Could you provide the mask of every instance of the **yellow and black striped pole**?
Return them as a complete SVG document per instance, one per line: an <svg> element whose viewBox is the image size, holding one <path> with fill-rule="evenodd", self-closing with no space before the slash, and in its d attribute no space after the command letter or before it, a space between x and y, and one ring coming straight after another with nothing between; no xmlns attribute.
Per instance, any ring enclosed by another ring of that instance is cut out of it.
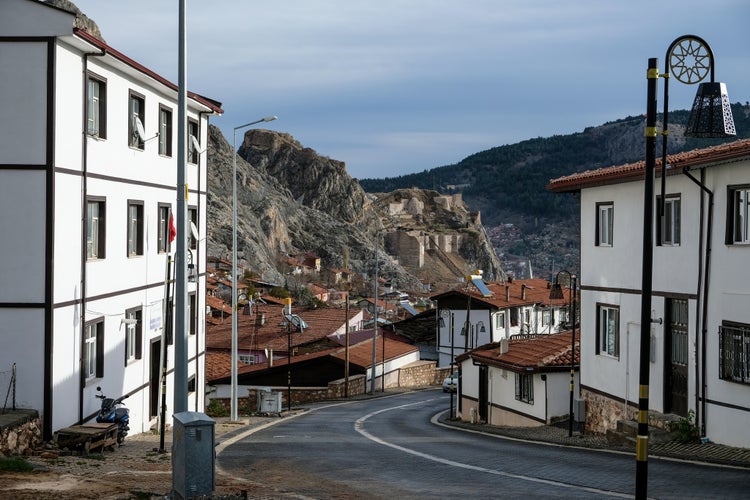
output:
<svg viewBox="0 0 750 500"><path fill-rule="evenodd" d="M647 95L645 176L644 181L643 258L642 268L641 321L640 349L638 433L636 447L636 487L635 496L638 500L647 498L648 476L648 432L650 348L651 311L653 262L653 220L654 198L654 181L657 130L656 123L658 75L658 58L650 58L648 62L647 83L648 81Z"/></svg>

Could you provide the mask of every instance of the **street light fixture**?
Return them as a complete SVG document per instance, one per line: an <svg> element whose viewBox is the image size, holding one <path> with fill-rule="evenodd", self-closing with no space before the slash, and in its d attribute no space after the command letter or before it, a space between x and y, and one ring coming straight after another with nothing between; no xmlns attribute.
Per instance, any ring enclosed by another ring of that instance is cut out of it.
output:
<svg viewBox="0 0 750 500"><path fill-rule="evenodd" d="M662 204L665 191L668 107L668 82L670 68L677 79L683 83L692 84L702 81L710 71L711 83L700 85L692 108L685 134L689 137L722 138L736 135L725 84L714 82L714 61L713 52L705 41L695 35L685 35L674 40L667 50L665 64L666 70L663 75L658 74L658 58L649 58L647 76L646 150L645 157L643 247L641 301L639 366L639 395L638 432L636 444L636 473L635 498L643 499L647 498L648 472L648 419L649 403L651 302L653 270L653 230L654 178L656 158L656 138L657 134L656 119L658 77L665 76L662 154ZM660 203L659 214L663 217L664 211Z"/></svg>
<svg viewBox="0 0 750 500"><path fill-rule="evenodd" d="M576 311L575 303L576 281L576 275L566 270L560 270L555 277L555 282L552 286L549 297L551 299L565 299L560 281L560 274L563 273L567 274L569 279L569 311L570 315L568 321L571 327L571 346L570 377L569 400L569 420L568 429L570 438L573 434L573 421L574 417L573 410L574 401L575 365L575 333Z"/></svg>
<svg viewBox="0 0 750 500"><path fill-rule="evenodd" d="M268 122L276 120L277 116L268 116L261 119L235 127L233 130L233 164L232 183L233 191L232 198L233 202L232 213L232 323L232 335L231 342L232 346L231 357L231 392L230 405L231 421L238 421L237 395L238 333L237 302L238 301L237 286L237 161L236 135L238 130L263 122Z"/></svg>

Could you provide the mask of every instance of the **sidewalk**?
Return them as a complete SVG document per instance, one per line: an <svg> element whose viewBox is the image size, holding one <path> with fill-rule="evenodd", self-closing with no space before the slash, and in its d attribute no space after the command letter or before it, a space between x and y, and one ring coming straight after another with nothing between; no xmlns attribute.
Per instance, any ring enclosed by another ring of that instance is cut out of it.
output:
<svg viewBox="0 0 750 500"><path fill-rule="evenodd" d="M563 446L571 446L612 451L635 454L635 446L614 445L608 442L605 436L600 434L581 434L575 431L572 437L568 437L567 421L554 425L534 427L500 427L483 424L473 424L462 421L449 421L446 415L441 415L439 422L447 426L470 430L477 432L504 436L510 438L551 444ZM710 464L732 466L750 469L750 449L734 447L712 443L682 443L678 441L654 442L649 441L648 456L683 460Z"/></svg>

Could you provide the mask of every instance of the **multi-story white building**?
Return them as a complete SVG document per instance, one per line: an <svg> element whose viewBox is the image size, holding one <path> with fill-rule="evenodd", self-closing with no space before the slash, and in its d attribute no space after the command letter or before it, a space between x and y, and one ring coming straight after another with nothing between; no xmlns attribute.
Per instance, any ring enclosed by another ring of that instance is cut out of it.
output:
<svg viewBox="0 0 750 500"><path fill-rule="evenodd" d="M0 372L17 366L16 395L18 407L39 409L47 439L56 429L93 419L100 403L94 396L99 385L110 398L128 395L132 433L148 430L156 421L159 405L162 342L165 320L165 277L170 245L170 216L177 206L177 86L75 26L73 14L34 0L4 0L0 20L0 103L4 118L0 132ZM205 283L205 240L185 235L198 279L188 284L188 410L203 411ZM198 148L189 148L186 160L187 216L204 235L206 216L206 158ZM187 94L187 133L205 145L209 116L222 113L219 103L194 94ZM174 345L168 346L168 414L172 413Z"/></svg>
<svg viewBox="0 0 750 500"><path fill-rule="evenodd" d="M646 326L650 340L649 410L689 417L692 412L702 433L714 442L750 448L750 234L750 140L741 140L719 146L669 156L663 218L657 215L662 196L657 195L654 214L653 283L651 324ZM580 192L581 228L581 393L587 404L587 429L602 432L615 426L618 419L634 419L638 408L643 222L644 162L579 173L553 180L548 187L554 192Z"/></svg>

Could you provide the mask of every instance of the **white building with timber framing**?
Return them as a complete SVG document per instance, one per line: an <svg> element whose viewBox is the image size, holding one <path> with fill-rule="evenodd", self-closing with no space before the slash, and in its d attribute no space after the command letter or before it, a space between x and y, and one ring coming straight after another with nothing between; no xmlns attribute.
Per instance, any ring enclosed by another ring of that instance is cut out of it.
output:
<svg viewBox="0 0 750 500"><path fill-rule="evenodd" d="M132 433L145 432L156 423L159 405L162 336L165 322L165 278L170 237L169 220L177 201L177 86L89 34L74 27L74 14L34 0L4 0L0 20L0 107L3 111L0 139L0 372L17 365L16 406L40 410L45 439L61 428L93 419L100 404L94 396L99 385L110 398L128 395ZM202 411L205 355L205 239L187 241L198 280L188 283L188 410ZM189 146L186 169L189 190L186 215L205 235L206 209L206 156ZM205 145L209 116L223 113L218 102L188 92L187 107L188 133ZM172 414L174 345L168 346L168 416Z"/></svg>
<svg viewBox="0 0 750 500"><path fill-rule="evenodd" d="M666 179L664 218L657 216L661 195L655 199L651 325L646 325L649 342L649 412L687 418L692 415L702 435L717 443L750 448L750 280L750 140L746 139L669 156L667 160L670 169ZM548 189L558 193L580 193L581 233L580 319L581 323L580 379L581 395L586 401L586 429L601 433L616 426L618 420L635 419L638 411L641 327L640 319L643 231L644 161L569 175L550 182ZM661 175L661 161L657 161L656 178Z"/></svg>

